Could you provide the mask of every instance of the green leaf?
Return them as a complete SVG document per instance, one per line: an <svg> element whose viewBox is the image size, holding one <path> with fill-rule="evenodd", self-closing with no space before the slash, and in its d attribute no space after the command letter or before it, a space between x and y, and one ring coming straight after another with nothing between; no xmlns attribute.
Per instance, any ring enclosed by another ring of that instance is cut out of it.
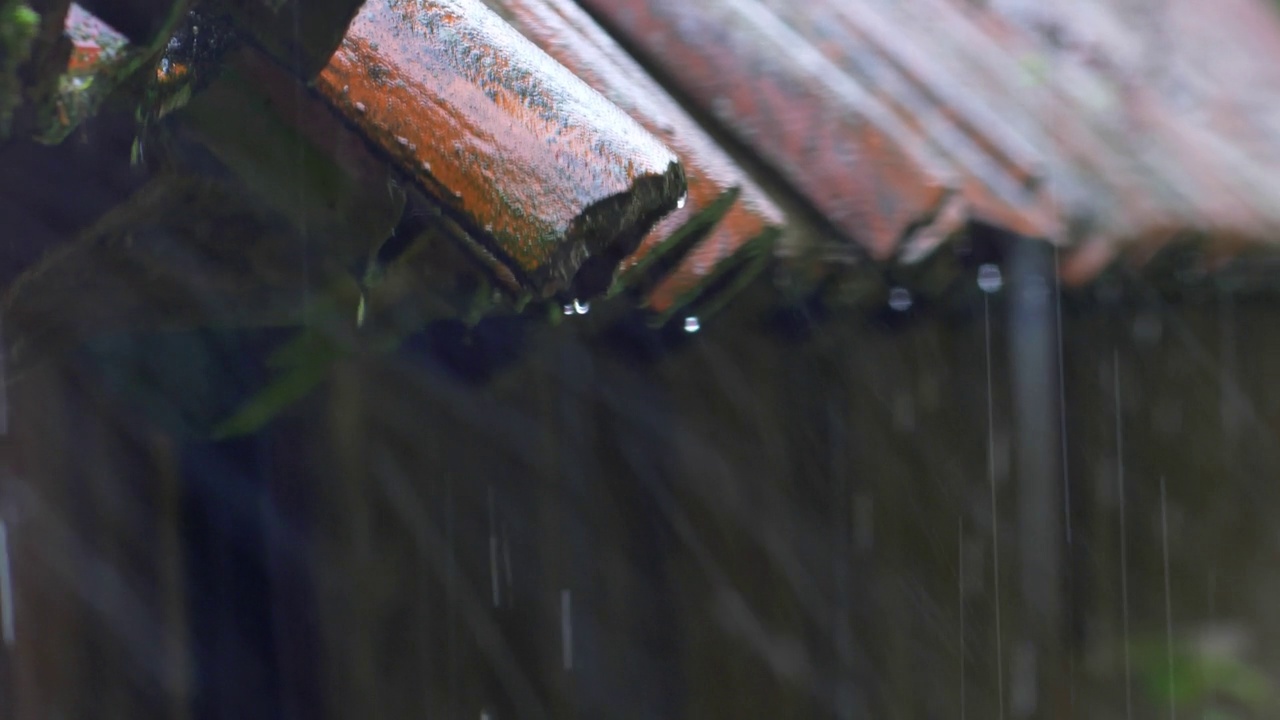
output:
<svg viewBox="0 0 1280 720"><path fill-rule="evenodd" d="M252 434L260 430L289 406L299 401L321 384L334 363L334 357L318 357L311 362L293 367L281 375L246 403L232 416L218 425L213 432L213 439L220 440Z"/></svg>
<svg viewBox="0 0 1280 720"><path fill-rule="evenodd" d="M1205 702L1214 697L1226 698L1257 712L1275 708L1276 699L1273 684L1265 674L1240 658L1205 651L1193 645L1176 643L1171 650L1162 641L1135 643L1132 648L1133 658L1141 679L1150 696L1160 701L1172 700L1178 704L1193 705Z"/></svg>

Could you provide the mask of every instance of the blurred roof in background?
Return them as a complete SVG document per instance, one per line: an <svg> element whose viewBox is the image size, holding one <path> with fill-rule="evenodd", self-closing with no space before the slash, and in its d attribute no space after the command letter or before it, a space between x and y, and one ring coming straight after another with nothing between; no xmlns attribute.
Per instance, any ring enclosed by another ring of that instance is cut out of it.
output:
<svg viewBox="0 0 1280 720"><path fill-rule="evenodd" d="M1280 224L1280 27L1274 7L1260 0L1137 2L1101 0L1048 3L1025 0L814 0L800 4L778 0L585 0L581 1L673 87L767 162L839 228L879 258L916 259L938 236L918 229L947 206L942 187L963 199L952 213L1060 243L1073 249L1064 269L1065 280L1086 281L1127 248L1144 255L1176 238L1194 234L1228 255L1243 244L1273 242Z"/></svg>

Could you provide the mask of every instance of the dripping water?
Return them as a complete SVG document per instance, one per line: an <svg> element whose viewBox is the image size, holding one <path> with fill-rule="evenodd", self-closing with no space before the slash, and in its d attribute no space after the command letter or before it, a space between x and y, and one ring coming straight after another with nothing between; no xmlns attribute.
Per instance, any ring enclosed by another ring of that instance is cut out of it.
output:
<svg viewBox="0 0 1280 720"><path fill-rule="evenodd" d="M1059 393L1059 430L1061 442L1060 450L1062 469L1061 479L1063 491L1063 523L1067 553L1071 553L1073 544L1071 500L1071 484L1069 468L1065 381L1065 357L1063 335L1062 305L1063 297L1060 262L1060 249L1055 246L1053 251L1054 267L1056 332ZM1074 653L1067 652L1068 689L1070 705L1074 708L1076 688ZM1066 569L1068 593L1074 593L1071 559L1069 554ZM1074 602L1068 602L1068 621L1074 624Z"/></svg>
<svg viewBox="0 0 1280 720"><path fill-rule="evenodd" d="M991 510L993 556L993 579L995 614L996 666L999 716L1000 720L1004 719L1004 692L1002 626L1000 579L998 509L996 481L994 434L994 407L992 369L990 292L984 292L984 318L986 365L988 440L988 462Z"/></svg>

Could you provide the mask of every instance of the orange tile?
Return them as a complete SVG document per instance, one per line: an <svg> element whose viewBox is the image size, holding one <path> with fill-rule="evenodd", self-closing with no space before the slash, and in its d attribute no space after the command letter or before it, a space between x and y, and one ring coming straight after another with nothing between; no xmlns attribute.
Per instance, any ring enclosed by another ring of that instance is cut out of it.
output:
<svg viewBox="0 0 1280 720"><path fill-rule="evenodd" d="M906 232L937 214L958 186L954 171L914 132L862 86L839 69L765 7L752 0L716 0L694 3L681 0L583 0L582 4L633 44L648 62L661 69L670 82L753 149L839 229L865 247L875 259L890 259Z"/></svg>
<svg viewBox="0 0 1280 720"><path fill-rule="evenodd" d="M324 98L405 171L464 221L527 286L543 297L572 290L576 273L589 260L612 267L630 252L685 191L684 173L674 154L646 130L523 37L477 0L368 0L349 27L341 45L314 83Z"/></svg>
<svg viewBox="0 0 1280 720"><path fill-rule="evenodd" d="M662 315L697 293L719 264L736 253L752 240L781 227L784 221L783 213L656 81L577 5L567 0L504 0L500 3L515 27L643 125L678 153L688 180L688 193L685 204L661 222L622 265L622 271L637 268L647 257L730 192L737 193L723 215L646 296L647 307Z"/></svg>
<svg viewBox="0 0 1280 720"><path fill-rule="evenodd" d="M765 4L785 16L798 33L841 69L851 75L914 131L924 137L958 172L969 216L1029 237L1054 238L1059 234L1058 218L1048 198L1041 190L1045 167L1044 157L995 113L975 103L961 91L964 80L940 65L900 27L892 25L869 4L816 0L793 7L785 0L763 0Z"/></svg>

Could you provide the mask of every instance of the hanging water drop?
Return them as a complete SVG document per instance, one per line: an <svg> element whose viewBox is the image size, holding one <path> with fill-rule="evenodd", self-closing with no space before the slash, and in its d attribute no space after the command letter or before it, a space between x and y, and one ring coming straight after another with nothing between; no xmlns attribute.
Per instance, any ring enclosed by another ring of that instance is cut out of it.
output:
<svg viewBox="0 0 1280 720"><path fill-rule="evenodd" d="M683 329L687 333L693 334L698 332L701 328L699 319L694 316L689 316L684 319Z"/></svg>
<svg viewBox="0 0 1280 720"><path fill-rule="evenodd" d="M363 102L357 102L353 105L355 110L360 113L365 113L367 108Z"/></svg>
<svg viewBox="0 0 1280 720"><path fill-rule="evenodd" d="M888 301L890 308L897 312L905 312L911 308L913 304L913 299L910 292L906 289L902 287L895 287L890 290Z"/></svg>
<svg viewBox="0 0 1280 720"><path fill-rule="evenodd" d="M994 293L999 291L1003 285L1003 280L1000 268L994 264L988 263L980 266L977 280L979 288L984 292L989 293Z"/></svg>
<svg viewBox="0 0 1280 720"><path fill-rule="evenodd" d="M682 209L687 205L688 195L687 191L681 195L677 201L677 209Z"/></svg>
<svg viewBox="0 0 1280 720"><path fill-rule="evenodd" d="M573 304L565 304L563 307L563 315L571 315L575 314L575 309Z"/></svg>
<svg viewBox="0 0 1280 720"><path fill-rule="evenodd" d="M590 310L590 302L580 302L575 299L572 305L573 309L576 314L583 315L587 314Z"/></svg>

